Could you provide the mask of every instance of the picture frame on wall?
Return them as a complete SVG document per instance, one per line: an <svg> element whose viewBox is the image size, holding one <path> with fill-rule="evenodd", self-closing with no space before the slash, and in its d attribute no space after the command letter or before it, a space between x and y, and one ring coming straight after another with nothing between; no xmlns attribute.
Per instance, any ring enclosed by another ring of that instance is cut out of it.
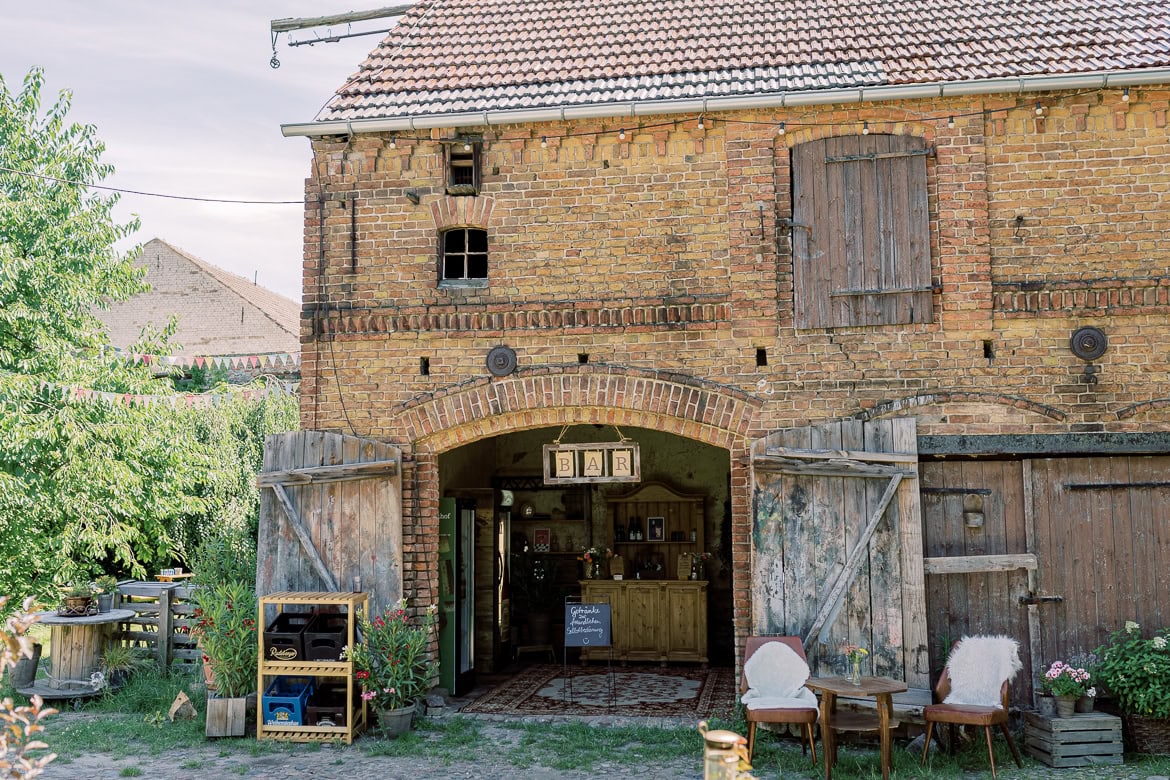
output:
<svg viewBox="0 0 1170 780"><path fill-rule="evenodd" d="M648 526L647 541L664 541L664 517L648 517Z"/></svg>
<svg viewBox="0 0 1170 780"><path fill-rule="evenodd" d="M533 530L533 549L537 552L549 552L551 543L551 529L547 528L537 528Z"/></svg>

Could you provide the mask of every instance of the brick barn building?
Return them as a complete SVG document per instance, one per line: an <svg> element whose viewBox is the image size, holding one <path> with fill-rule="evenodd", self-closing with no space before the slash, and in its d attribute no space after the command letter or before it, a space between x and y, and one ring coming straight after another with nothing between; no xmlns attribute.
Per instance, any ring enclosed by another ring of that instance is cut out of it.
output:
<svg viewBox="0 0 1170 780"><path fill-rule="evenodd" d="M963 632L1009 633L1021 640L1026 668L1013 695L1028 697L1038 664L1093 647L1121 621L1170 622L1170 355L1170 31L1160 1L1028 3L678 0L664 12L645 3L423 0L412 8L313 120L283 128L311 140L315 160L305 188L302 427L392 446L400 463L375 510L386 541L342 544L360 520L343 513L308 521L325 565L421 607L439 601L457 627L453 674L496 668L512 649L533 643L518 586L537 552L564 596L578 592L580 550L605 545L622 553L626 583L682 581L680 555L709 552L703 589L680 618L644 593L638 615L666 609L662 622L622 623L630 658L734 660L747 634L800 634L815 665L835 664L840 641L874 648L873 669L925 689L938 652ZM641 483L546 484L544 445L638 443ZM285 463L313 468L343 460L342 445L298 449ZM269 568L268 586L290 586L289 575Z"/></svg>

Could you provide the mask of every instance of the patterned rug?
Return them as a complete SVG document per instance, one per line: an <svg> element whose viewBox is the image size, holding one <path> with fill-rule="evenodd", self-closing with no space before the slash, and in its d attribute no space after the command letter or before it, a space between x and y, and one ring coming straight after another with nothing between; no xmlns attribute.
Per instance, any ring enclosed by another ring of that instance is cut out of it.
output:
<svg viewBox="0 0 1170 780"><path fill-rule="evenodd" d="M721 668L650 668L612 667L612 684L606 667L591 666L586 668L546 664L529 667L462 708L462 712L519 715L612 715L646 717L706 718L713 715L730 716L734 708L734 670Z"/></svg>

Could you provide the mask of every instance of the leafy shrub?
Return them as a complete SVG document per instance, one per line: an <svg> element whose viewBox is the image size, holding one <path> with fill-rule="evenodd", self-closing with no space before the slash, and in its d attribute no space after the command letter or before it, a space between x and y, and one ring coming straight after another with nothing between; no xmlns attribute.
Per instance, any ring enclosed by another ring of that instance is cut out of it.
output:
<svg viewBox="0 0 1170 780"><path fill-rule="evenodd" d="M1124 628L1113 631L1105 645L1097 649L1096 654L1101 660L1097 671L1100 681L1115 698L1124 713L1162 719L1170 717L1170 630L1164 628L1154 633L1150 639L1143 638L1139 623L1127 621Z"/></svg>

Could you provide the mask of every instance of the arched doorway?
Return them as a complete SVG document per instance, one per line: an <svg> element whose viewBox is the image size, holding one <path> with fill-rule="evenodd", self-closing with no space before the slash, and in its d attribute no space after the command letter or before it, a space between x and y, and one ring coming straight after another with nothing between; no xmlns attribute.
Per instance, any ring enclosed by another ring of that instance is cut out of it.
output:
<svg viewBox="0 0 1170 780"><path fill-rule="evenodd" d="M597 424L533 428L484 437L437 454L440 515L444 522L453 509L463 524L439 530L439 604L449 615L444 662L447 682L459 688L458 673L470 667L484 674L512 673L532 661L564 660L564 602L581 598L586 569L583 553L590 548L615 552L618 557L606 560L601 574L611 580L615 570L632 581L671 582L689 578L691 571L682 556L705 553L710 556L703 567L705 617L700 627L705 663L734 665L731 457L730 450L661 430ZM623 436L640 444L641 482L637 483L543 484L543 446L558 438L565 443L614 442ZM633 630L658 631L652 620ZM454 549L449 540L463 538L466 549ZM654 501L630 503L641 491Z"/></svg>

